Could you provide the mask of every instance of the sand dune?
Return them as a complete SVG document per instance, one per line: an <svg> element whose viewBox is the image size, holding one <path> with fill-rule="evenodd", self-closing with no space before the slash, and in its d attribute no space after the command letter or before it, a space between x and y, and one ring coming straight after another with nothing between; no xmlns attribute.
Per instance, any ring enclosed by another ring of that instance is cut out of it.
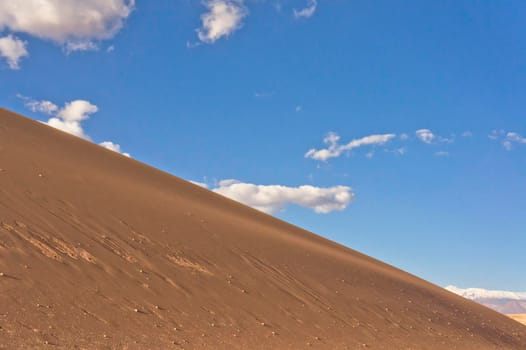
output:
<svg viewBox="0 0 526 350"><path fill-rule="evenodd" d="M510 314L508 316L521 323L525 325L526 325L526 314Z"/></svg>
<svg viewBox="0 0 526 350"><path fill-rule="evenodd" d="M383 263L133 160L4 110L0 110L0 349L305 349L310 347L318 349L526 349L526 328L507 317Z"/></svg>

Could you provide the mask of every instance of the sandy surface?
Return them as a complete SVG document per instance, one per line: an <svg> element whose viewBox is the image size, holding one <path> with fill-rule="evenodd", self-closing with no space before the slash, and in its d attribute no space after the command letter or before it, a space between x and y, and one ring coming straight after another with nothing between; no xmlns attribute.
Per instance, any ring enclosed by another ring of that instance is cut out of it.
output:
<svg viewBox="0 0 526 350"><path fill-rule="evenodd" d="M521 323L525 325L526 325L526 314L510 314L508 316Z"/></svg>
<svg viewBox="0 0 526 350"><path fill-rule="evenodd" d="M0 349L307 349L526 349L526 328L507 317L364 255L217 195L165 173L22 117L0 109Z"/></svg>

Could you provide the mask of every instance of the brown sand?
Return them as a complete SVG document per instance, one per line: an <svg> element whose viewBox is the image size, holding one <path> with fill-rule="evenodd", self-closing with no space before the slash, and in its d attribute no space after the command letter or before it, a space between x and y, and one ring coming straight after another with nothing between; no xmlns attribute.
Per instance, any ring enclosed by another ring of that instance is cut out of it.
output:
<svg viewBox="0 0 526 350"><path fill-rule="evenodd" d="M311 347L315 349L526 349L526 328L509 318L378 261L138 162L4 110L0 112L0 349L305 349Z"/></svg>
<svg viewBox="0 0 526 350"><path fill-rule="evenodd" d="M526 325L526 314L510 314L508 316L517 321L525 325Z"/></svg>

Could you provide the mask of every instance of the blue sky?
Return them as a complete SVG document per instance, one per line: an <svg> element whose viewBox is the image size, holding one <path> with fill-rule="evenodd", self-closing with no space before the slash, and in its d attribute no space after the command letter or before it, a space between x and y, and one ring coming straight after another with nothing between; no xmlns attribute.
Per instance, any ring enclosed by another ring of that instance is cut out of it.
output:
<svg viewBox="0 0 526 350"><path fill-rule="evenodd" d="M526 41L526 4L522 1L412 1L212 0L208 1L170 0L147 1L101 0L23 0L16 9L11 3L0 4L0 105L128 154L139 160L189 180L205 183L211 189L238 199L305 228L439 284L526 291L523 256L526 245Z"/></svg>

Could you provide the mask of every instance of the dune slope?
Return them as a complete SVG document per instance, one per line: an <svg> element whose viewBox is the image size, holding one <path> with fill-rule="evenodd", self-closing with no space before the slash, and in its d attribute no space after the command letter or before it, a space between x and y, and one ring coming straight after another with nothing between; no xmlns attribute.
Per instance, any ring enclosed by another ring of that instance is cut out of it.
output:
<svg viewBox="0 0 526 350"><path fill-rule="evenodd" d="M178 178L0 108L0 349L304 349L309 347L320 349L526 349L526 327L502 315L376 260L210 192Z"/></svg>
<svg viewBox="0 0 526 350"><path fill-rule="evenodd" d="M509 314L508 316L517 321L525 325L526 325L526 314Z"/></svg>

